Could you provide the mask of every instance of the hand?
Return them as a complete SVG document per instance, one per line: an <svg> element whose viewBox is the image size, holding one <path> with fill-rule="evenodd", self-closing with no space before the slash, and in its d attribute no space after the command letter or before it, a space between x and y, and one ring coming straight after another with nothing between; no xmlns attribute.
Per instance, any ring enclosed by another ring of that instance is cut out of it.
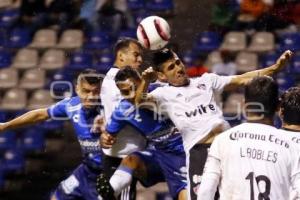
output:
<svg viewBox="0 0 300 200"><path fill-rule="evenodd" d="M290 59L292 57L293 53L292 51L288 50L287 50L277 59L276 64L277 64L279 69L283 68Z"/></svg>
<svg viewBox="0 0 300 200"><path fill-rule="evenodd" d="M150 67L148 68L142 72L142 78L147 81L152 82L153 82L157 79L157 75L156 71L154 71L152 67Z"/></svg>
<svg viewBox="0 0 300 200"><path fill-rule="evenodd" d="M104 128L105 122L104 117L100 115L97 115L94 120L93 125L91 129L91 132L94 133L101 133Z"/></svg>
<svg viewBox="0 0 300 200"><path fill-rule="evenodd" d="M116 141L116 137L115 137L111 135L105 131L103 131L101 135L100 142L102 148L111 148L112 146Z"/></svg>

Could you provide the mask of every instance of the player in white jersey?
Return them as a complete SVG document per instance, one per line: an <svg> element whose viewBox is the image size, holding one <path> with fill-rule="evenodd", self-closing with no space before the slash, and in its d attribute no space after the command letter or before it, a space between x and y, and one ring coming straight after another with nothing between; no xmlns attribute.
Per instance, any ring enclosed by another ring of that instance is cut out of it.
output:
<svg viewBox="0 0 300 200"><path fill-rule="evenodd" d="M140 44L135 40L130 38L123 38L116 42L114 51L115 55L115 60L114 65L107 73L103 81L101 89L101 101L104 108L105 117L105 121L109 122L112 113L121 100L121 95L119 90L116 85L114 80L117 73L120 69L128 65L135 69L139 69L142 62L142 48ZM133 152L144 149L146 144L146 140L131 126L125 126L120 132L117 137L116 141L112 147L108 149L102 149L105 155L104 160L104 171L107 176L110 177L118 167L123 157ZM125 195L121 195L127 197L129 193L128 191L124 191ZM131 188L131 193L135 193L134 188ZM130 194L131 196L135 196L135 194ZM103 133L101 137L105 136ZM121 199L127 199L126 197ZM134 180L132 186L134 185Z"/></svg>
<svg viewBox="0 0 300 200"><path fill-rule="evenodd" d="M278 86L274 80L270 77L265 76L253 79L246 87L245 92L246 114L247 122L230 129L222 133L215 138L211 146L202 178L202 182L198 191L198 200L213 200L218 186L221 200L286 200L291 199L290 186L299 193L300 189L300 156L297 150L296 144L290 140L281 131L273 127L273 118L278 105ZM299 198L297 195L293 198Z"/></svg>
<svg viewBox="0 0 300 200"><path fill-rule="evenodd" d="M221 108L216 104L215 97L215 92L221 92L225 86L228 88L232 86L243 86L254 77L260 75L271 75L282 69L292 53L289 51L284 52L274 65L263 69L246 73L241 75L233 76L220 76L210 73L206 73L199 78L189 79L186 74L185 67L175 53L167 49L163 49L153 54L152 63L155 68L156 74L159 80L170 83L169 85L158 88L146 96L144 93L149 84L155 77L155 72L150 68L143 72L144 80L139 89L139 94L136 99L136 103L140 103L142 100L147 101L154 101L158 104L159 110L166 111L175 125L182 134L187 160L189 191L191 199L196 199L197 189L200 183L200 179L207 156L207 151L215 135L230 127L223 117Z"/></svg>

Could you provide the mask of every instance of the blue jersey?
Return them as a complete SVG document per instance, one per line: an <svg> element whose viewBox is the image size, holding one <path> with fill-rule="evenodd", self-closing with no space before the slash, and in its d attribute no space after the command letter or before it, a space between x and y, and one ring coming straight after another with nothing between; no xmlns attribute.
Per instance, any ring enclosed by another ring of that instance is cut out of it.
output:
<svg viewBox="0 0 300 200"><path fill-rule="evenodd" d="M99 141L100 137L100 134L95 134L91 132L91 128L93 124L94 119L99 113L99 109L87 109L83 108L79 97L67 98L59 102L52 106L48 109L48 113L51 118L55 120L70 120L72 123L76 133L77 138L81 147L82 153L84 158L84 162L92 167L101 167L102 152Z"/></svg>
<svg viewBox="0 0 300 200"><path fill-rule="evenodd" d="M137 129L144 136L145 136L152 146L153 145L156 149L162 150L166 152L183 152L183 146L181 136L170 119L164 120L158 120L157 115L153 112L147 109L136 109L134 105L128 101L123 99L115 110L112 114L110 123L106 124L106 131L113 135L117 134L125 125L130 125Z"/></svg>

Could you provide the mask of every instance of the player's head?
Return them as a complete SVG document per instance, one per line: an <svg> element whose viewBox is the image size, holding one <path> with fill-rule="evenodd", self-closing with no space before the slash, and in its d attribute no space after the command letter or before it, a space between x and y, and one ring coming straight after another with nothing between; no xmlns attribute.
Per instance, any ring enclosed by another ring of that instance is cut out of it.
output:
<svg viewBox="0 0 300 200"><path fill-rule="evenodd" d="M116 43L114 47L114 52L116 60L115 59L115 64L118 67L130 66L135 69L139 69L141 65L143 60L142 57L142 51L143 49L141 45L137 40L130 38L120 38Z"/></svg>
<svg viewBox="0 0 300 200"><path fill-rule="evenodd" d="M279 100L278 99L278 86L276 82L274 79L268 76L260 76L262 77L257 77L252 80L245 88L245 101L247 106L246 106L248 117L249 115L256 116L254 115L259 116L265 118L273 118L274 115L278 107Z"/></svg>
<svg viewBox="0 0 300 200"><path fill-rule="evenodd" d="M284 124L291 125L300 125L300 88L298 87L293 87L289 89L281 95L280 108L280 115L282 119Z"/></svg>
<svg viewBox="0 0 300 200"><path fill-rule="evenodd" d="M158 73L158 77L161 81L166 82L167 82L172 85L177 86L181 86L185 85L189 83L189 81L185 68L184 64L182 62L174 52L169 49L164 49L153 53L152 60L152 64L154 68Z"/></svg>
<svg viewBox="0 0 300 200"><path fill-rule="evenodd" d="M129 66L126 66L126 67L118 71L118 72L115 77L115 80L116 84L120 91L122 96L126 99L131 101L134 100L136 92L136 90L138 86L141 82L141 78L137 70L133 69Z"/></svg>
<svg viewBox="0 0 300 200"><path fill-rule="evenodd" d="M81 100L82 105L86 108L93 108L98 105L99 105L100 100L99 95L100 97L100 90L102 81L102 77L101 76L96 70L92 69L86 69L83 71L78 75L76 87L76 92L80 98Z"/></svg>

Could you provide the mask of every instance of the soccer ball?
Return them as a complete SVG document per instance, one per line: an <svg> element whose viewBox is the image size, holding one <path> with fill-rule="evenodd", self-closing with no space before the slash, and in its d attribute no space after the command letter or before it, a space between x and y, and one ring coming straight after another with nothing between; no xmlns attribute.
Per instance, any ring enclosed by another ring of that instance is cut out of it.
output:
<svg viewBox="0 0 300 200"><path fill-rule="evenodd" d="M169 25L166 20L160 17L156 16L149 16L141 21L138 26L137 31L137 37L140 43L146 48L152 50L157 50L162 48L165 47L169 40L171 36L170 33L170 29Z"/></svg>

